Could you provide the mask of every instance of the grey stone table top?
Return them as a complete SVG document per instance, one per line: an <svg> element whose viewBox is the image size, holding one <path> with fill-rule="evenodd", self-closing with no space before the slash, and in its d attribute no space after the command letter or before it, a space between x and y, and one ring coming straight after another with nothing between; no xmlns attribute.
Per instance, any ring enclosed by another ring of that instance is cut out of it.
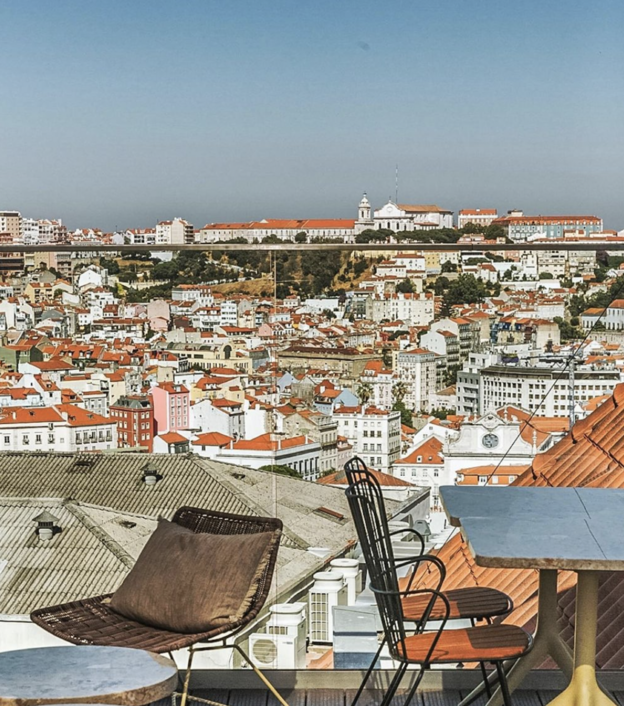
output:
<svg viewBox="0 0 624 706"><path fill-rule="evenodd" d="M174 663L168 658L140 650L115 647L85 646L57 646L0 653L0 706L38 706L70 703L102 703L132 706L141 706L168 696L174 691L177 680L177 670Z"/></svg>
<svg viewBox="0 0 624 706"><path fill-rule="evenodd" d="M501 488L442 486L440 492L443 504L452 525L459 526L478 565L487 567L586 570L624 570L624 489L505 487Z"/></svg>

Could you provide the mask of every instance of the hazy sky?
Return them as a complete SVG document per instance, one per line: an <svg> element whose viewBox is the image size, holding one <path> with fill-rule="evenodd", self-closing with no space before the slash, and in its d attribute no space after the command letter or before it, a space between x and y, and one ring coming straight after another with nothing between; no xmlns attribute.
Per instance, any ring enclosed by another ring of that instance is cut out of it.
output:
<svg viewBox="0 0 624 706"><path fill-rule="evenodd" d="M434 203L452 210L474 207L521 208L527 213L591 213L604 217L606 227L624 229L624 3L620 0L520 0L387 0L380 2L341 0L148 0L3 0L0 6L0 209L17 209L27 216L61 218L71 227L147 227L159 220L182 215L198 227L211 222L287 217L354 217L363 190L376 208L395 195L395 164L399 165L399 203Z"/></svg>

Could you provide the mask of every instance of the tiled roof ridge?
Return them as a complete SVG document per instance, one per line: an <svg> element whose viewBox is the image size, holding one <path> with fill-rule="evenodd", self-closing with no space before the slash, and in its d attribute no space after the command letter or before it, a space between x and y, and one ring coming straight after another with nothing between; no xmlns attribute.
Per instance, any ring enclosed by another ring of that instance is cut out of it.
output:
<svg viewBox="0 0 624 706"><path fill-rule="evenodd" d="M214 477L218 477L218 482L224 489L248 508L251 514L255 514L261 516L266 516L268 510L253 502L247 497L242 500L241 495L231 483L227 476L227 472L215 467L207 467L208 460L200 457L191 459L193 463L199 467L205 473L209 473ZM293 547L306 550L311 546L289 528L284 527L282 531L283 538L288 540ZM257 470L245 467L241 467L241 473L246 473ZM227 464L231 466L235 464Z"/></svg>
<svg viewBox="0 0 624 706"><path fill-rule="evenodd" d="M70 500L65 500L62 504L77 520L121 562L125 566L130 569L134 566L135 561L131 555L125 550L104 530L99 526L81 509L76 501Z"/></svg>

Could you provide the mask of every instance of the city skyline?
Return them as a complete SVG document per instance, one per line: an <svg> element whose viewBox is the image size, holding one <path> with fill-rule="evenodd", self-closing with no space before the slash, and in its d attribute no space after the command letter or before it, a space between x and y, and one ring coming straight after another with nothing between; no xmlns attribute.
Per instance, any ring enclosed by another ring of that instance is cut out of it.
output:
<svg viewBox="0 0 624 706"><path fill-rule="evenodd" d="M71 227L126 228L149 227L159 220L182 216L199 228L206 223L281 218L353 218L363 191L377 209L395 195L395 168L399 165L399 203L435 203L456 213L463 208L520 208L531 214L597 214L609 229L623 228L619 189L624 173L621 125L624 108L621 67L624 51L618 39L624 8L607 0L598 3L524 2L521 7L445 2L431 7L397 0L383 9L370 2L292 6L287 2L218 4L209 2L108 4L56 2L53 14L44 2L8 2L0 11L3 24L12 28L1 51L0 76L8 98L0 120L0 147L7 167L0 177L0 206L37 218L60 218Z"/></svg>

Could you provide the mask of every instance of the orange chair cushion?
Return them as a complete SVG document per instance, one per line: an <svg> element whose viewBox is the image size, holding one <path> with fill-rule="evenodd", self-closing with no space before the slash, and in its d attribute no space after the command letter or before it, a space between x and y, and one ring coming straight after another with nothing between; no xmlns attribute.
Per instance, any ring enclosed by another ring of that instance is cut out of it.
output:
<svg viewBox="0 0 624 706"><path fill-rule="evenodd" d="M514 608L511 599L503 592L486 587L470 587L444 591L445 596L449 599L450 606L449 619L480 619L508 614ZM429 604L432 595L424 593L405 597L402 601L405 620L418 622ZM439 620L444 618L446 614L446 607L442 600L437 598L430 615L430 620Z"/></svg>
<svg viewBox="0 0 624 706"><path fill-rule="evenodd" d="M430 658L429 663L479 662L496 661L518 658L530 649L532 637L519 626L503 625L490 625L456 630L450 629L443 630ZM401 658L410 662L423 663L426 659L437 632L427 632L406 637L404 645L396 645L396 652Z"/></svg>

